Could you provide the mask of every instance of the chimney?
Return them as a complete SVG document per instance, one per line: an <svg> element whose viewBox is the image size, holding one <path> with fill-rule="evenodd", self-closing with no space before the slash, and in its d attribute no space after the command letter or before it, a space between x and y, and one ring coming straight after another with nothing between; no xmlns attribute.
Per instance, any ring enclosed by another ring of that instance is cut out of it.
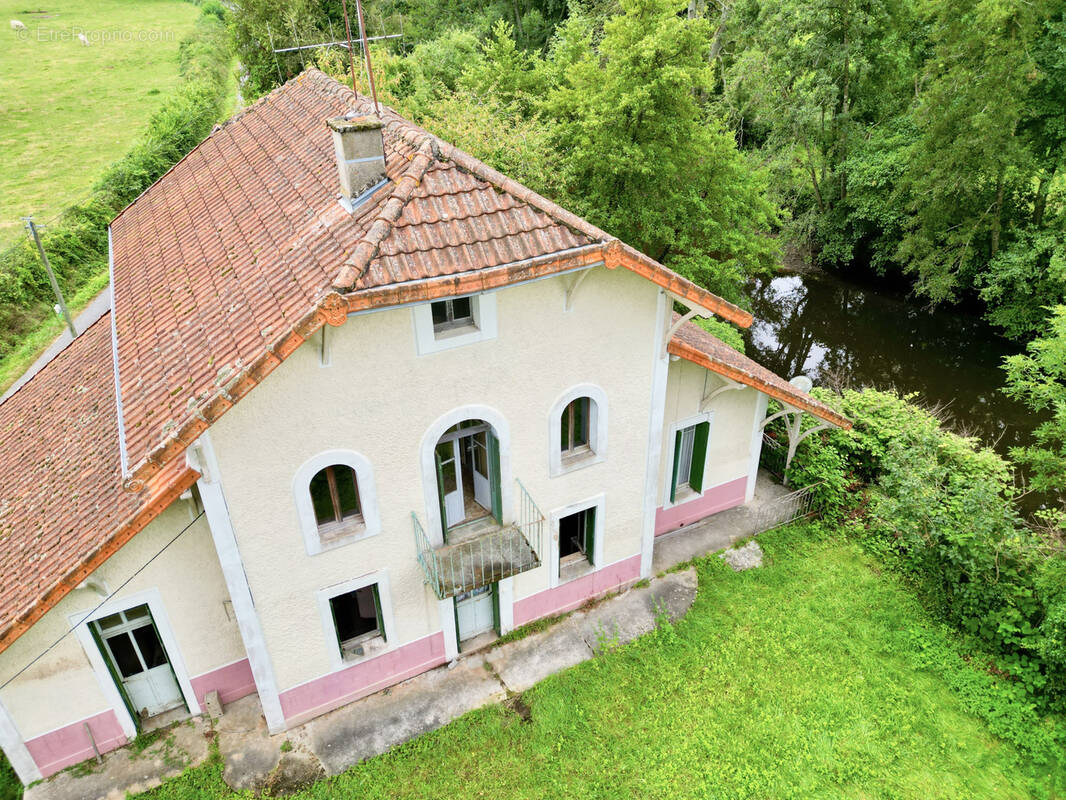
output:
<svg viewBox="0 0 1066 800"><path fill-rule="evenodd" d="M369 116L348 116L329 118L327 124L332 132L341 187L341 204L352 212L370 192L386 180L385 163L381 119Z"/></svg>

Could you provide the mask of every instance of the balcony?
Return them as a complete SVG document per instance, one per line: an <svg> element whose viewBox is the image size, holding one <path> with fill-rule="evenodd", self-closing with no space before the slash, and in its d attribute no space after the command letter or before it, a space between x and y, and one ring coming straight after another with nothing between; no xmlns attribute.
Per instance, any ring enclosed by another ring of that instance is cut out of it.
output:
<svg viewBox="0 0 1066 800"><path fill-rule="evenodd" d="M433 547L417 516L412 513L418 558L426 579L439 599L452 597L538 567L542 564L546 523L544 517L522 484L516 481L518 488L518 512L515 522L501 525L491 518L474 523L465 530L454 532L449 543L439 547Z"/></svg>

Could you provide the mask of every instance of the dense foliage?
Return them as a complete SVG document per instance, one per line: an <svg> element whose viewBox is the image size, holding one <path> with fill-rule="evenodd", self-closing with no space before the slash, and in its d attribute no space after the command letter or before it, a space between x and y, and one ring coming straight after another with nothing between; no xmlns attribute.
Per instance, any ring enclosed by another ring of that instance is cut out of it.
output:
<svg viewBox="0 0 1066 800"><path fill-rule="evenodd" d="M1060 0L1018 3L1007 0L939 0L924 4L906 0L780 0L719 0L720 104L748 149L763 155L773 166L773 187L793 214L791 236L812 242L823 265L908 274L918 290L934 302L981 299L990 320L1011 336L1025 338L1041 329L1046 304L1066 299L1066 215L1062 166L1066 141L1066 3Z"/></svg>
<svg viewBox="0 0 1066 800"><path fill-rule="evenodd" d="M1005 393L1025 402L1034 413L1045 414L1044 419L1033 432L1034 444L1012 450L1012 457L1030 468L1032 485L1039 491L1062 491L1066 485L1066 305L1052 308L1047 333L1031 342L1026 353L1006 358L1007 383Z"/></svg>
<svg viewBox="0 0 1066 800"><path fill-rule="evenodd" d="M832 518L850 521L867 547L904 573L936 612L994 656L994 666L1046 708L1066 708L1066 559L1060 531L1026 525L1013 507L1016 493L1011 464L976 442L943 429L935 416L899 395L868 390L820 395L854 421L853 430L815 434L799 446L789 476L794 486L824 481L818 496L823 510Z"/></svg>
<svg viewBox="0 0 1066 800"><path fill-rule="evenodd" d="M108 252L107 225L116 214L200 141L218 120L229 84L230 52L224 24L219 20L217 4L209 3L205 5L191 35L180 46L180 67L183 83L177 92L153 115L137 143L97 181L88 200L68 209L43 232L41 239L64 292L74 290L94 276L107 270ZM32 328L51 314L54 296L34 246L27 239L0 254L0 358L4 355Z"/></svg>

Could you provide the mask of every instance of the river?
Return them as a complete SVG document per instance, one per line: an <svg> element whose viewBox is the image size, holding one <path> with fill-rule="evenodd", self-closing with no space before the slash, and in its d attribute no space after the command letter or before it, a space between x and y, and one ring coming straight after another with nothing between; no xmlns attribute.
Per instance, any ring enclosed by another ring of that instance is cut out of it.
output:
<svg viewBox="0 0 1066 800"><path fill-rule="evenodd" d="M1037 419L1024 405L1003 395L1004 371L1000 368L1004 357L1020 350L1017 345L1000 337L979 317L942 308L932 312L913 298L846 281L833 275L815 271L757 280L749 288L750 306L756 321L746 333L747 354L783 377L806 374L819 386L860 388L866 386L918 393L920 402L943 407L951 429L975 436L1005 455L1011 446L1027 443Z"/></svg>

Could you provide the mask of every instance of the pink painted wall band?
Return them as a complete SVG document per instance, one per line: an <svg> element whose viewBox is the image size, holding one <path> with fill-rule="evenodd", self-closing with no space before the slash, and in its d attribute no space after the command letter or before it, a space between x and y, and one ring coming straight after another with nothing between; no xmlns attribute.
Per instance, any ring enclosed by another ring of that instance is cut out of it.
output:
<svg viewBox="0 0 1066 800"><path fill-rule="evenodd" d="M244 659L190 679L192 688L199 702L203 705L206 695L211 691L218 691L220 703L226 704L251 694L257 691L250 665L248 659Z"/></svg>
<svg viewBox="0 0 1066 800"><path fill-rule="evenodd" d="M741 477L707 490L702 496L687 502L667 508L660 507L656 510L655 535L661 535L700 520L715 513L743 504L747 485L747 477Z"/></svg>
<svg viewBox="0 0 1066 800"><path fill-rule="evenodd" d="M639 554L619 562L607 566L557 587L537 593L514 603L514 625L519 626L536 619L553 614L563 613L576 609L588 600L639 578L641 558Z"/></svg>
<svg viewBox="0 0 1066 800"><path fill-rule="evenodd" d="M26 741L26 746L44 777L48 777L67 767L95 756L93 746L85 727L88 723L97 747L102 754L124 745L127 740L114 710L109 709L91 717Z"/></svg>
<svg viewBox="0 0 1066 800"><path fill-rule="evenodd" d="M438 632L378 656L342 669L306 683L281 692L279 700L288 726L298 725L322 714L407 679L446 662L443 633Z"/></svg>

